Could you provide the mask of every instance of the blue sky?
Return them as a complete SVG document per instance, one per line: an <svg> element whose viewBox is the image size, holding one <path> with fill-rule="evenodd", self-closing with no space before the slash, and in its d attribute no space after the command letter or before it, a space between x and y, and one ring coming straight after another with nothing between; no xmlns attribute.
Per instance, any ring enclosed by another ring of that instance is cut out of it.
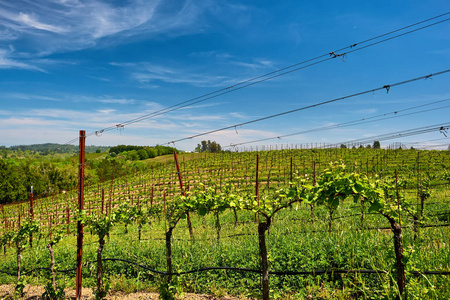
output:
<svg viewBox="0 0 450 300"><path fill-rule="evenodd" d="M146 1L16 0L0 2L0 144L5 146L41 143L64 143L77 137L79 130L93 132L235 84L449 11L449 1L288 1ZM155 145L277 113L444 70L450 68L450 20L441 24L346 55L344 61L338 58L178 110L88 138L88 145L115 145L120 144ZM380 91L237 128L176 143L177 149L192 150L203 139L215 140L223 146L298 132L378 115L450 98L450 73L394 88L388 92ZM415 110L433 109L432 111L376 122L271 140L258 144L336 143L431 125L450 122L449 100ZM417 146L450 143L440 131L382 142L382 147L394 142L423 142Z"/></svg>

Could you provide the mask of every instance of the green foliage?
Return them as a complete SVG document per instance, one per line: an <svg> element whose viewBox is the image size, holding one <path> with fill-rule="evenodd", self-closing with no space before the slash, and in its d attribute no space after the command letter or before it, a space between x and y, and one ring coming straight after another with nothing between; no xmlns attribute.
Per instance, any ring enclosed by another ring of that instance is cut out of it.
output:
<svg viewBox="0 0 450 300"><path fill-rule="evenodd" d="M118 155L120 154L124 155L127 159L132 160L144 160L148 158L154 158L154 157L168 154L172 154L174 151L178 153L180 152L175 148L166 146L162 146L158 145L154 147L142 146L123 145L119 145L114 147L110 148L110 154L114 154Z"/></svg>
<svg viewBox="0 0 450 300"><path fill-rule="evenodd" d="M450 171L445 171L445 173L443 175L443 179L446 180L450 185Z"/></svg>
<svg viewBox="0 0 450 300"><path fill-rule="evenodd" d="M25 248L28 243L29 239L29 236L34 233L39 231L39 227L40 227L38 223L34 221L26 220L25 222L21 224L20 228L18 230L12 231L9 232L9 236L14 243L20 244L22 248Z"/></svg>
<svg viewBox="0 0 450 300"><path fill-rule="evenodd" d="M369 298L379 299L394 296L395 290L392 281L395 256L392 250L392 237L383 230L377 231L350 230L362 226L358 218L342 218L357 213L363 201L364 214L370 210L379 214L367 215L363 222L365 227L384 227L385 220L381 213L397 220L400 207L403 230L406 247L404 260L409 270L448 270L448 232L439 228L426 228L414 243L412 237L412 220L404 216L415 212L407 198L416 199L417 168L429 171L428 176L421 176L422 183L429 183L428 192L433 199L446 201L446 186L442 185L449 159L442 152L424 153L418 166L414 157L407 153L381 150L324 150L304 151L293 161L299 177L288 183L289 152L267 154L268 164L260 163L260 199L255 198L254 176L255 167L248 162L254 159L253 153L219 155L201 155L202 159L182 164L183 175L189 178L189 191L185 197L177 196L178 188L172 185L167 193L166 209L169 226L173 226L190 211L196 237L195 243L186 242L188 233L186 223L180 221L173 239L173 266L175 271L184 271L207 266L235 266L254 269L260 267L253 222L256 212L261 217L275 217L267 237L270 271L353 269L370 269L387 270L386 274L373 275L335 274L312 276L270 276L272 293L281 299L314 297ZM94 234L112 232L104 256L129 259L159 270L165 269L165 251L163 243L164 221L160 219L165 207L161 192L169 175L173 175L173 163L169 172L162 164L139 174L133 164L120 159L123 164L123 171L137 176L122 177L120 172L114 174L113 201L114 224L128 224L129 233L125 236L121 228L108 227L107 222L99 226L106 230L98 230L90 226ZM166 288L172 296L183 290L195 293L256 295L260 281L259 275L225 270L177 276ZM107 262L104 277L121 275L122 286L126 286L127 291L142 290L142 285L154 290L158 287L157 276L131 265L119 262ZM443 276L415 277L407 275L409 295L413 298L446 298L449 281ZM74 236L60 241L61 245L56 249L58 269L68 269L73 267ZM40 254L38 241L24 254L25 268L29 269L33 265L48 263L48 253ZM85 260L93 260L97 237L85 234ZM212 243L216 227L216 218L219 214L223 232L222 243ZM335 230L325 232L328 209L335 211ZM344 157L345 163L334 164L325 170L323 162L340 155ZM153 226L141 228L144 239L138 242L134 237L138 229L151 221ZM152 207L149 203L150 186L158 179ZM140 206L131 205L126 195L127 191L134 197L138 194ZM441 206L429 205L425 214L442 213ZM10 270L15 266L7 259L1 262L1 269ZM317 157L314 173L316 185L312 186L312 159ZM102 158L89 161L92 172ZM441 216L425 219L438 226ZM86 194L97 202L100 197L91 190ZM91 285L94 281L92 272L83 275ZM2 244L7 245L9 233L1 237ZM92 221L91 216L85 216L82 221L87 225ZM402 173L395 181L394 167ZM309 203L314 205L314 219L310 213ZM117 196L124 204L117 208ZM93 216L99 205L93 202ZM239 222L234 223L235 210L239 217ZM142 170L146 162L138 162ZM224 173L229 168L232 175ZM396 183L400 188L397 195ZM4 282L9 279L0 276Z"/></svg>
<svg viewBox="0 0 450 300"><path fill-rule="evenodd" d="M213 153L222 151L221 145L215 141L211 142L210 140L206 141L207 140L203 140L200 145L199 143L195 149L196 152L209 152Z"/></svg>
<svg viewBox="0 0 450 300"><path fill-rule="evenodd" d="M383 206L382 194L382 190L376 186L376 184L370 182L366 176L353 172L346 172L346 166L342 164L330 164L330 168L324 171L317 180L317 184L312 191L314 195L313 202L322 205L335 209L348 197L352 196L355 203L360 199L368 200L371 205L370 209L371 211L379 209Z"/></svg>
<svg viewBox="0 0 450 300"><path fill-rule="evenodd" d="M81 210L77 215L77 220L81 221L85 225L89 227L93 234L99 235L97 236L102 237L107 235L110 231L112 229L113 225L120 221L119 215L114 212L108 215L104 214L94 214L88 215L85 210Z"/></svg>
<svg viewBox="0 0 450 300"><path fill-rule="evenodd" d="M99 291L98 289L94 289L93 293L95 297L96 300L106 299L104 298L106 297L108 292L111 288L110 284L108 281L106 284L105 282L103 286Z"/></svg>
<svg viewBox="0 0 450 300"><path fill-rule="evenodd" d="M64 287L61 286L56 288L56 291L55 289L51 282L49 282L44 286L45 292L41 295L41 299L46 300L54 300L65 299L65 296Z"/></svg>
<svg viewBox="0 0 450 300"><path fill-rule="evenodd" d="M24 289L27 283L26 279L23 277L21 277L20 280L17 281L15 288L14 294L18 297L23 297L24 293Z"/></svg>
<svg viewBox="0 0 450 300"><path fill-rule="evenodd" d="M17 201L25 198L27 194L27 190L23 184L21 184L23 174L16 172L17 167L14 166L10 163L5 160L0 159L0 178L3 178L0 181L0 203L7 203Z"/></svg>
<svg viewBox="0 0 450 300"><path fill-rule="evenodd" d="M51 238L49 242L48 243L53 246L57 244L63 239L65 235L63 229L64 228L58 228L51 233Z"/></svg>
<svg viewBox="0 0 450 300"><path fill-rule="evenodd" d="M424 200L428 199L431 195L429 186L429 182L424 181L420 186L419 184L418 191L418 196L423 200Z"/></svg>
<svg viewBox="0 0 450 300"><path fill-rule="evenodd" d="M398 220L400 212L405 208L411 215L414 211L411 202L400 193L394 184L388 182L384 182L378 179L371 182L366 176L353 172L346 172L346 167L342 164L331 164L330 168L320 175L316 185L312 191L314 195L313 203L323 204L330 210L335 210L348 197L353 197L354 204L361 200L366 204L369 204L369 212L377 211L386 216Z"/></svg>

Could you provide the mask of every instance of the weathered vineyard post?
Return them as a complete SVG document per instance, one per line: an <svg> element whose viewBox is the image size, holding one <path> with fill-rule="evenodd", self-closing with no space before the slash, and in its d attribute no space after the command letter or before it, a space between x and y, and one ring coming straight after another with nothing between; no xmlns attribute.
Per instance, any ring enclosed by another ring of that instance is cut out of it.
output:
<svg viewBox="0 0 450 300"><path fill-rule="evenodd" d="M71 234L70 233L70 210L68 205L66 208L66 217L67 221L66 219L67 225L67 235Z"/></svg>
<svg viewBox="0 0 450 300"><path fill-rule="evenodd" d="M316 164L314 160L313 163L313 180L312 185L315 186L316 184ZM311 214L312 222L314 222L314 217L315 219L314 212L314 204L312 203L310 204Z"/></svg>
<svg viewBox="0 0 450 300"><path fill-rule="evenodd" d="M290 187L292 187L293 173L293 159L291 155L290 160Z"/></svg>
<svg viewBox="0 0 450 300"><path fill-rule="evenodd" d="M174 157L176 165L179 182L182 195L185 196L185 190L184 192L182 177L179 164L177 154L175 150L174 153ZM189 212L186 213L187 217L187 222L190 235L193 242L195 241L193 233L191 221ZM170 233L171 235L171 232Z"/></svg>
<svg viewBox="0 0 450 300"><path fill-rule="evenodd" d="M30 201L30 207L29 211L30 215L30 219L32 222L34 218L33 201L34 203L33 194L33 186L31 186ZM30 233L29 240L30 248L32 248L33 247L32 242L33 238L32 233Z"/></svg>
<svg viewBox="0 0 450 300"><path fill-rule="evenodd" d="M401 223L400 208L400 199L398 187L398 180L397 171L395 168L396 191L398 210L398 224L392 217L389 221L391 225L394 235L394 244L396 257L397 267L397 282L399 293L396 299L406 299L405 286L406 282L405 271L405 266L403 260L403 240Z"/></svg>
<svg viewBox="0 0 450 300"><path fill-rule="evenodd" d="M84 130L80 130L79 145L79 172L78 195L78 206L80 213L84 207L84 173L85 151L85 140L86 136ZM77 236L77 259L76 282L76 298L81 300L82 284L82 259L83 237L83 225L80 219L77 225L78 238Z"/></svg>
<svg viewBox="0 0 450 300"><path fill-rule="evenodd" d="M102 189L102 198L101 209L101 213L104 214L104 189Z"/></svg>
<svg viewBox="0 0 450 300"><path fill-rule="evenodd" d="M256 174L255 191L255 199L258 203L258 207L259 205L259 154L257 154L256 159ZM257 215L255 212L255 224L257 221ZM259 220L259 215L258 218Z"/></svg>
<svg viewBox="0 0 450 300"><path fill-rule="evenodd" d="M270 227L271 219L267 217L266 222L258 223L258 236L261 260L261 272L262 278L263 296L263 300L269 300L269 271L268 256L266 244L265 233Z"/></svg>

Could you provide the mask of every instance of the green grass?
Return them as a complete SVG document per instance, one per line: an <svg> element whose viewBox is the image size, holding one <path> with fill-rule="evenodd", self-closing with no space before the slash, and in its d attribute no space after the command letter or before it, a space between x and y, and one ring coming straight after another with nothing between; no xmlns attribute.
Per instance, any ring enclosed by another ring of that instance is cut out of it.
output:
<svg viewBox="0 0 450 300"><path fill-rule="evenodd" d="M333 274L317 276L270 276L271 295L275 299L304 299L309 296L319 299L394 299L396 290L395 259L391 230L357 230L372 227L390 227L385 218L376 214L365 215L362 226L360 216L346 217L361 212L349 199L335 213L331 232L328 232L328 214L324 207L315 207L313 220L309 206L302 204L278 212L267 236L270 271L303 271L345 269L369 269L386 270L384 274ZM430 151L420 152L420 161L417 165L417 153L413 151L395 151L373 150L355 151L343 150L261 152L260 160L260 193L289 185L290 157L299 176L312 181L314 162L316 175L320 173L330 161L343 159L348 167L375 178L394 178L395 168L405 185L400 188L409 198L416 199L417 182L431 181L431 197L425 201L425 224L446 224L434 214L449 212L450 192L440 176L450 167L450 155L445 152ZM193 214L192 218L196 243L191 243L185 219L180 222L173 234L173 259L174 271L182 271L211 266L224 266L259 269L259 255L257 231L253 213L238 211L239 225L235 225L233 211L226 211L220 215L221 229L219 243L213 215L206 215L204 225L201 216ZM113 206L122 202L149 205L151 187L154 187L154 203L162 201L162 190L168 189L168 199L180 193L172 155L167 155L144 161L156 163L154 167L124 178L116 178L113 184L109 182L88 188L86 192L85 209L91 201L98 209L100 197L99 188L105 188L107 201L112 186ZM200 183L219 188L226 182L233 182L242 189L254 193L255 153L228 153L214 155L194 154L179 155L185 186L195 187ZM128 259L161 271L166 271L164 220L156 218L142 229L142 241L138 241L137 226L129 226L129 234L124 234L123 224L116 226L106 244L103 257ZM407 270L416 271L450 270L450 232L448 227L420 228L419 237L414 240L412 221L402 214L404 245L408 259ZM219 296L227 294L260 297L260 278L259 274L220 270L178 276L175 284L185 292L206 293ZM105 261L105 273L113 289L129 292L141 290L155 291L164 277L125 263ZM407 289L409 299L446 299L450 293L450 277L437 275L415 276L407 275ZM46 247L46 237L40 239L35 238L33 249L27 249L23 256L23 270L29 270L36 267L48 267L51 261ZM76 237L72 235L63 239L55 248L56 265L61 270L74 268L76 259ZM96 260L97 239L86 231L83 261ZM56 213L56 202L64 209L67 202L76 203L76 193L72 192L68 198L58 197L47 203L49 213ZM0 262L0 270L15 270L15 250L11 247L6 249L6 256ZM95 286L95 264L83 267L83 282L85 286ZM31 283L43 285L48 280L49 272L40 271L29 277ZM58 274L59 283L74 287L75 273ZM37 217L48 225L45 205L36 209ZM15 283L15 277L1 274L0 283ZM11 205L4 208L12 219L18 216ZM47 227L43 225L43 234L47 235ZM72 222L71 233L76 229Z"/></svg>

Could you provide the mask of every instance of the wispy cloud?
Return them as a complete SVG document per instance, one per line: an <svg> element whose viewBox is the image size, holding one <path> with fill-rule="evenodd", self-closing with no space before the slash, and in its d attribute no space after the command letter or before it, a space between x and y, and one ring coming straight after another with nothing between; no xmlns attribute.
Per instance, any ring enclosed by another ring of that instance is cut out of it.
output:
<svg viewBox="0 0 450 300"><path fill-rule="evenodd" d="M61 101L61 98L46 96L33 94L17 93L8 93L4 95L5 98L9 98L23 100L36 100L55 101Z"/></svg>
<svg viewBox="0 0 450 300"><path fill-rule="evenodd" d="M181 34L197 30L198 22L198 16L206 9L206 5L188 0L180 2L176 5L172 3L168 14L165 9L168 4L159 0L148 1L140 0L133 0L114 3L101 0L84 1L44 0L33 2L25 0L16 0L12 3L0 2L0 28L4 34L0 40L14 40L18 39L32 41L34 49L28 49L29 52L36 52L42 55L60 51L67 51L83 49L98 45L99 40L114 36L114 40L107 41L110 43L127 37L156 35L168 33Z"/></svg>
<svg viewBox="0 0 450 300"><path fill-rule="evenodd" d="M64 33L68 32L68 30L64 28L44 23L36 19L36 16L33 14L28 14L20 12L19 12L18 16L12 15L10 19L10 20L18 22L18 26L22 26L34 28L35 29L47 31L55 33Z"/></svg>
<svg viewBox="0 0 450 300"><path fill-rule="evenodd" d="M368 109L363 109L351 111L348 112L351 113L358 114L364 116L365 116L377 113L378 111L378 109L376 108L366 108Z"/></svg>
<svg viewBox="0 0 450 300"><path fill-rule="evenodd" d="M136 100L130 99L100 99L99 102L104 103L122 104L126 105L135 104L136 102Z"/></svg>
<svg viewBox="0 0 450 300"><path fill-rule="evenodd" d="M236 61L228 61L226 65L232 65L240 67L239 76L227 75L216 75L217 68L210 68L206 70L194 70L188 67L160 65L147 62L127 63L111 62L110 65L117 67L124 68L129 73L131 78L142 84L146 85L151 84L151 88L156 88L161 83L167 83L186 84L198 87L221 87L225 88L231 86L255 76L253 72L255 69L259 72L264 69L267 70L273 69L273 62L260 59L249 63ZM234 68L233 73L236 73L236 68ZM225 71L221 69L222 74Z"/></svg>
<svg viewBox="0 0 450 300"><path fill-rule="evenodd" d="M274 64L272 61L265 59L254 59L250 62L235 61L231 61L231 63L235 65L253 69L262 69L271 68L275 65Z"/></svg>
<svg viewBox="0 0 450 300"><path fill-rule="evenodd" d="M11 51L3 49L0 49L0 69L19 69L32 70L37 71L44 72L46 71L37 66L11 57Z"/></svg>
<svg viewBox="0 0 450 300"><path fill-rule="evenodd" d="M206 74L195 73L189 70L184 70L167 67L146 63L139 63L141 64L126 65L130 69L132 78L141 83L147 84L148 83L156 83L160 82L169 83L179 83L202 87L207 86L214 86L227 85L231 79L225 76Z"/></svg>

